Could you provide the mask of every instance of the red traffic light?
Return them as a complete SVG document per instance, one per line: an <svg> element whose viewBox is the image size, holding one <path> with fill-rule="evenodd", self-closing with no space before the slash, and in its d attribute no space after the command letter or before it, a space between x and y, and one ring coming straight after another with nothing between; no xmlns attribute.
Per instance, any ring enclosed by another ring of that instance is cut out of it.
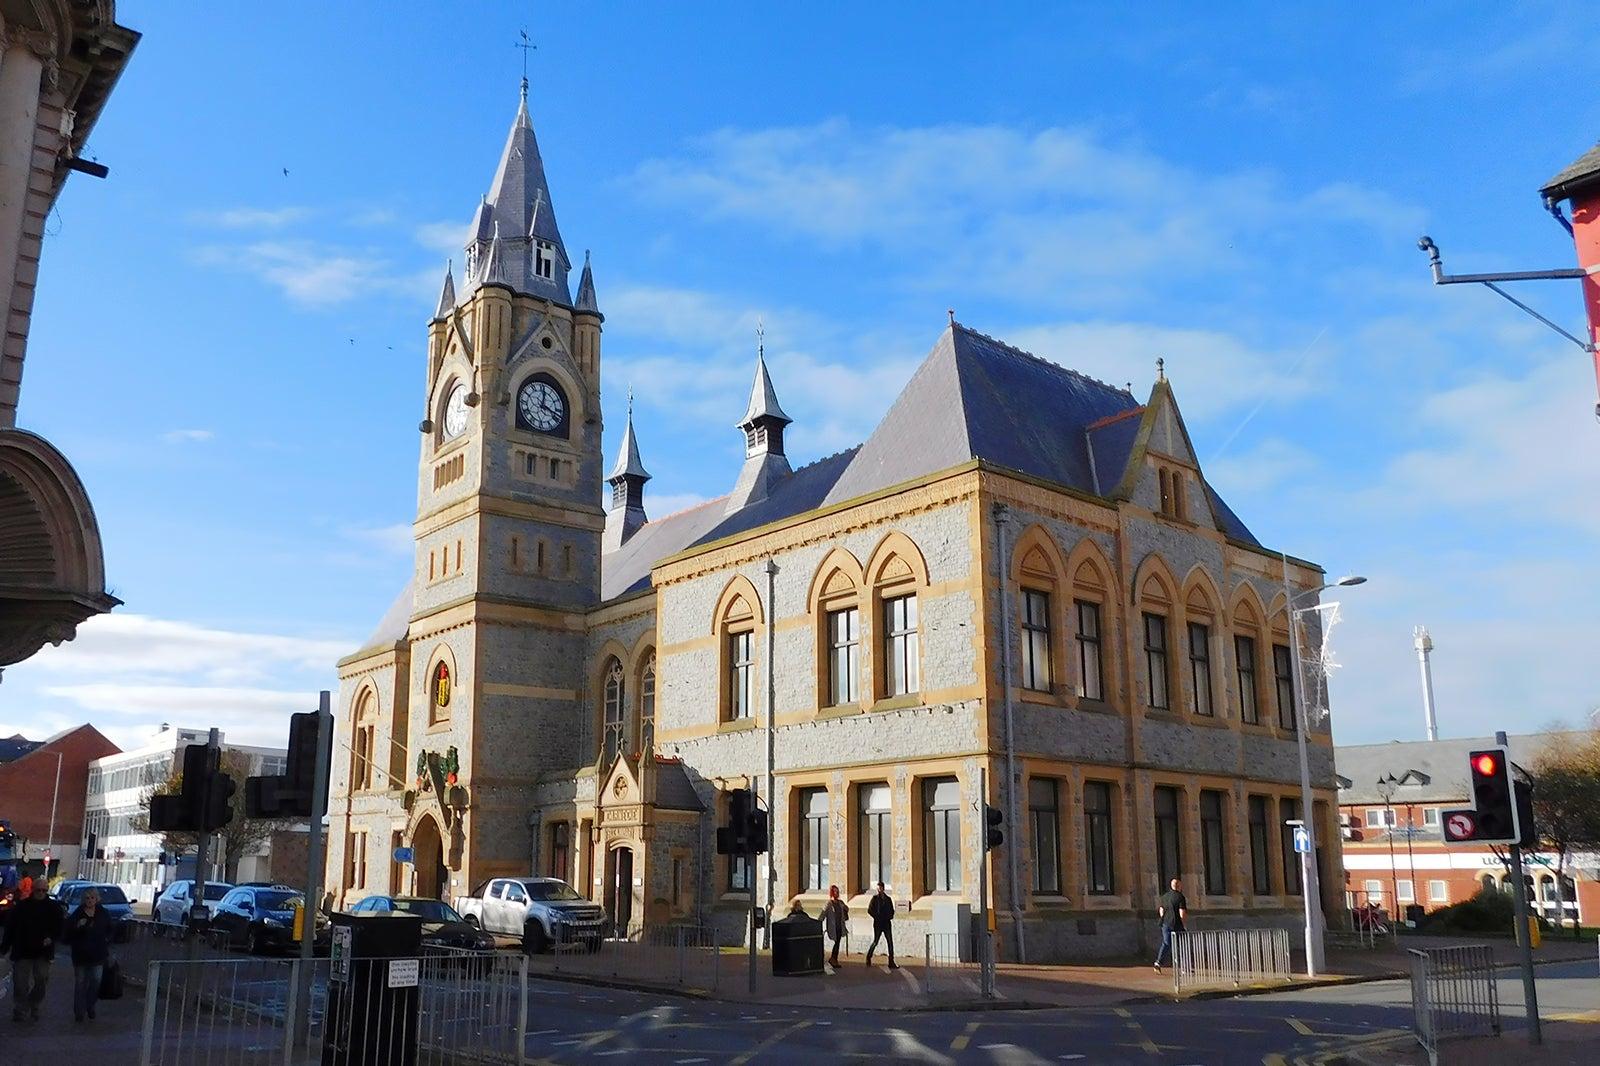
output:
<svg viewBox="0 0 1600 1066"><path fill-rule="evenodd" d="M1472 764L1474 772L1482 776L1492 776L1497 772L1499 765L1497 757L1493 752L1481 752L1474 756Z"/></svg>

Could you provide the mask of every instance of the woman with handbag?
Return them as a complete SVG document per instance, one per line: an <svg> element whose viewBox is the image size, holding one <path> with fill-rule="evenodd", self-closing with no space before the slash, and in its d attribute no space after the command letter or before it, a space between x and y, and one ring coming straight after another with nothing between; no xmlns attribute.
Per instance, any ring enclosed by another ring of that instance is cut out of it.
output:
<svg viewBox="0 0 1600 1066"><path fill-rule="evenodd" d="M837 971L839 964L839 955L840 945L847 935L848 908L841 898L838 885L831 885L829 891L829 900L822 912L822 919L825 933L833 940L831 956L829 960L831 966Z"/></svg>
<svg viewBox="0 0 1600 1066"><path fill-rule="evenodd" d="M99 995L104 968L109 960L112 923L110 916L99 907L99 893L92 888L84 893L80 905L68 918L64 940L70 945L74 976L74 1021L95 1018L95 1005Z"/></svg>

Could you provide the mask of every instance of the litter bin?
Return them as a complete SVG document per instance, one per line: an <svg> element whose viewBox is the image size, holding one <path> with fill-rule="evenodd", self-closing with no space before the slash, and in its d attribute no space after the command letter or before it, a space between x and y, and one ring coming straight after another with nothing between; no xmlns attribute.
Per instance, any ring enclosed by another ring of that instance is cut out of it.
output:
<svg viewBox="0 0 1600 1066"><path fill-rule="evenodd" d="M823 923L804 914L792 914L784 918L773 922L771 926L771 947L772 971L774 976L791 976L823 972Z"/></svg>
<svg viewBox="0 0 1600 1066"><path fill-rule="evenodd" d="M1405 921L1408 926L1414 928L1424 919L1426 912L1425 906L1420 904L1410 904L1405 907Z"/></svg>
<svg viewBox="0 0 1600 1066"><path fill-rule="evenodd" d="M337 914L332 915L329 976L322 1056L322 1066L416 1066L419 1017L419 962L422 919L414 914Z"/></svg>

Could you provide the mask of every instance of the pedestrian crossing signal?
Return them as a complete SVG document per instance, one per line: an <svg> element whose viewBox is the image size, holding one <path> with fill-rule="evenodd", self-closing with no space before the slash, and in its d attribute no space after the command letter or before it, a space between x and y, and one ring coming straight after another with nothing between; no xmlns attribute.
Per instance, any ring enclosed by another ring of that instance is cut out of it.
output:
<svg viewBox="0 0 1600 1066"><path fill-rule="evenodd" d="M1004 841L1003 825L1004 821L1004 815L1001 809L989 804L984 804L984 851L990 850L1001 846Z"/></svg>

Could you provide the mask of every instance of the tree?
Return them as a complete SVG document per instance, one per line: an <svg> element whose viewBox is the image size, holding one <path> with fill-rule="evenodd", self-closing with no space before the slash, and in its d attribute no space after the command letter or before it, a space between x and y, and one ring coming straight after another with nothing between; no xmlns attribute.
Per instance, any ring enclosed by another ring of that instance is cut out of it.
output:
<svg viewBox="0 0 1600 1066"><path fill-rule="evenodd" d="M212 855L215 867L223 871L222 880L233 881L236 877L239 858L256 851L269 840L275 824L272 820L247 818L244 809L244 784L250 773L250 757L236 750L223 748L220 759L221 770L233 779L236 788L229 802L234 817L214 837L220 839L222 850L221 856ZM147 830L149 798L159 795L175 795L183 791L182 759L176 761L168 779L149 787L144 798L145 812L136 818L134 828ZM162 835L162 848L171 854L179 854L198 848L201 834L170 832Z"/></svg>
<svg viewBox="0 0 1600 1066"><path fill-rule="evenodd" d="M1557 857L1556 880L1558 904L1564 904L1565 868L1574 852L1600 850L1600 732L1555 734L1540 751L1531 770L1533 778L1533 807L1540 839ZM1575 923L1573 936L1579 935Z"/></svg>

